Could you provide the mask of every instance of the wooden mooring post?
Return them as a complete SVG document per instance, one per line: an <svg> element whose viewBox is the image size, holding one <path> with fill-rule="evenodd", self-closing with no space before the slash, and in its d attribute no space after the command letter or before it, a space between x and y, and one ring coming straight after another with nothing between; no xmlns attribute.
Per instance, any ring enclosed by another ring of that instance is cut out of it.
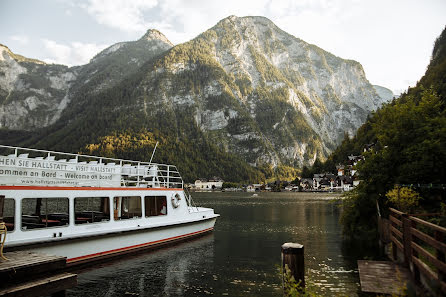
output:
<svg viewBox="0 0 446 297"><path fill-rule="evenodd" d="M282 267L283 279L283 283L284 291L286 287L285 282L290 280L284 279L287 274L287 270L291 271L290 272L290 276L294 278L299 287L303 290L305 289L305 278L304 255L304 246L300 244L296 243L284 243L281 248ZM283 293L286 295L287 291Z"/></svg>

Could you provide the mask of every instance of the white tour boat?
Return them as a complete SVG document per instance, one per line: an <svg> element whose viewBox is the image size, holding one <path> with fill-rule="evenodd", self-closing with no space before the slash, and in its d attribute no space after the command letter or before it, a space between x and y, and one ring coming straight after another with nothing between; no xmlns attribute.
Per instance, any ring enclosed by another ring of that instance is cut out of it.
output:
<svg viewBox="0 0 446 297"><path fill-rule="evenodd" d="M214 213L213 209L196 207L191 197L184 188L183 181L176 167L172 165L160 164L40 150L0 145L0 222L4 222L8 231L4 247L5 251L20 250L30 250L49 254L65 256L69 265L80 264L90 261L182 240L212 231L218 214Z"/></svg>

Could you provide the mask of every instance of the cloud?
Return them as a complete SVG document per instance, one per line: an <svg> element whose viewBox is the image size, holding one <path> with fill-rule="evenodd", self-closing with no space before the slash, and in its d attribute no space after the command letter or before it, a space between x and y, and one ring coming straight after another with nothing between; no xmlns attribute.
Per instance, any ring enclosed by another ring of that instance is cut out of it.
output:
<svg viewBox="0 0 446 297"><path fill-rule="evenodd" d="M162 32L175 43L184 42L193 38L207 29L215 25L218 21L231 15L243 16L252 15L266 16L267 3L271 0L225 0L224 3L220 1L207 1L197 0L193 1L175 0L163 0L159 7L161 12L162 18L167 24L176 24L172 29L168 28Z"/></svg>
<svg viewBox="0 0 446 297"><path fill-rule="evenodd" d="M95 44L91 43L73 42L66 44L57 43L56 41L46 39L42 39L45 48L51 58L44 58L43 60L48 63L60 64L70 66L78 65L82 65L88 63L92 57L107 47L107 45Z"/></svg>
<svg viewBox="0 0 446 297"><path fill-rule="evenodd" d="M143 34L147 30L151 28L160 30L174 43L184 42L194 37L213 25L219 20L234 14L239 16L250 15L265 15L265 11L267 3L272 0L248 0L244 1L236 0L226 0L223 5L221 1L187 0L165 0L161 1L155 0L150 0L146 1L142 0L131 1L121 0L90 0L86 3L79 6L86 11L100 24L139 36Z"/></svg>
<svg viewBox="0 0 446 297"><path fill-rule="evenodd" d="M129 33L133 34L137 37L143 34L147 29L152 28L160 30L174 43L184 42L194 37L214 25L220 20L230 15L245 16L252 15L266 16L291 33L308 32L305 36L311 36L323 34L328 35L327 29L335 23L339 23L355 12L353 8L357 6L357 0L304 0L300 1L290 0L225 0L224 2L207 0L136 0L132 1L120 0L91 0L79 6L95 19L97 23ZM315 23L319 26L310 25Z"/></svg>
<svg viewBox="0 0 446 297"><path fill-rule="evenodd" d="M127 32L138 32L147 30L148 23L144 17L144 12L157 6L158 4L157 0L134 0L130 1L126 0L91 0L86 4L81 5L82 8L86 9L89 14L94 17L98 23Z"/></svg>
<svg viewBox="0 0 446 297"><path fill-rule="evenodd" d="M12 35L14 36L10 36L10 39L23 45L25 45L29 43L29 39L28 36L24 35Z"/></svg>

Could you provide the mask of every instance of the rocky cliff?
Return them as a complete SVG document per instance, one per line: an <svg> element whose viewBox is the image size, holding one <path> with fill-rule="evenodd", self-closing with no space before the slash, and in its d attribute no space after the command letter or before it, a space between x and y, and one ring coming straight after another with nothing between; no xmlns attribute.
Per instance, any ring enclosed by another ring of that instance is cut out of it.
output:
<svg viewBox="0 0 446 297"><path fill-rule="evenodd" d="M118 43L100 52L86 65L68 68L67 66L49 64L33 59L29 59L13 53L7 47L0 44L0 127L19 130L33 130L54 124L60 117L62 112L69 104L73 98L84 97L88 94L93 94L116 85L124 78L135 72L146 62L162 53L173 46L162 33L156 30L149 30L142 38L136 41Z"/></svg>
<svg viewBox="0 0 446 297"><path fill-rule="evenodd" d="M388 102L392 100L394 96L393 92L389 89L381 86L375 85L373 85L377 94L382 98L383 102Z"/></svg>
<svg viewBox="0 0 446 297"><path fill-rule="evenodd" d="M61 65L48 65L38 60L28 59L13 53L6 46L0 45L0 127L11 129L31 129L50 125L56 121L60 116L61 111L65 109L69 100L68 90L77 77L77 72Z"/></svg>

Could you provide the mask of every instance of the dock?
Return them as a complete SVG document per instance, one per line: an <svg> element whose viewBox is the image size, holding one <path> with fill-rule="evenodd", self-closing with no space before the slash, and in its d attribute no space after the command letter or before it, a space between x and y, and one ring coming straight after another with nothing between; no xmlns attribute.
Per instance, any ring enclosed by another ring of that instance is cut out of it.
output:
<svg viewBox="0 0 446 297"><path fill-rule="evenodd" d="M377 261L357 260L360 277L360 283L362 291L365 292L395 295L401 295L406 288L408 283L411 282L411 273L407 268L390 261Z"/></svg>
<svg viewBox="0 0 446 297"><path fill-rule="evenodd" d="M385 246L391 246L391 251L388 255L392 261L374 261L358 260L358 266L362 291L385 294L402 294L404 289L412 289L420 292L424 291L433 296L446 296L446 228L421 219L438 214L407 214L390 207L389 219L381 218L378 206L378 228L380 236L380 245Z"/></svg>
<svg viewBox="0 0 446 297"><path fill-rule="evenodd" d="M66 267L66 259L65 257L40 254L28 251L19 251L15 252L9 252L4 254L8 260L0 260L0 292L0 296L8 297L12 296L16 297L21 296L27 297L38 296L46 296L50 295L56 297L65 296L65 290L73 287L77 285L77 275L72 273L62 272Z"/></svg>

